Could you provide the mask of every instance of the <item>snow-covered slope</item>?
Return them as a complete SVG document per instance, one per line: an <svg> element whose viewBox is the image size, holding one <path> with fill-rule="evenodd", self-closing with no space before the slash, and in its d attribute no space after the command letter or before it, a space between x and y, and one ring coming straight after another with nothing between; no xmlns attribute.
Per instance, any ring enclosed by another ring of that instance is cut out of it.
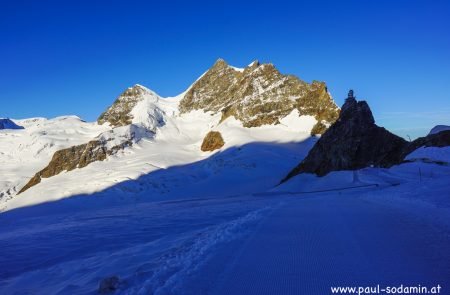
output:
<svg viewBox="0 0 450 295"><path fill-rule="evenodd" d="M20 126L16 124L13 120L7 118L5 119L0 118L0 130L5 129L23 129L23 126Z"/></svg>
<svg viewBox="0 0 450 295"><path fill-rule="evenodd" d="M108 127L100 126L95 123L87 123L75 116L66 116L52 119L36 118L15 121L25 129L8 129L0 130L0 176L0 202L4 202L16 194L25 183L39 170L47 165L55 151L75 145L87 142L103 131L107 131Z"/></svg>
<svg viewBox="0 0 450 295"><path fill-rule="evenodd" d="M63 117L50 120L40 118L16 121L26 129L2 131L1 135L6 139L0 142L3 151L0 157L2 173L7 176L2 179L0 190L2 210L6 210L46 202L76 195L97 192L115 186L119 183L140 178L150 173L200 161L204 161L200 169L187 177L206 177L215 176L221 173L221 165L230 165L238 169L246 167L248 175L241 178L242 185L253 188L255 184L250 181L258 167L255 163L258 157L272 157L280 162L287 149L289 156L297 160L298 155L306 152L314 141L310 136L311 131L318 122L314 115L301 115L297 108L278 118L276 124L263 124L257 127L248 128L241 119L231 116L224 120L222 111L209 111L201 109L180 112L180 104L192 87L176 97L163 98L146 87L137 84L125 90L105 112L101 115L96 123L86 123L75 117ZM171 198L162 194L162 186L177 186L164 179L152 180L146 178L137 182L143 193L148 187L148 198ZM219 131L226 143L219 151L205 153L200 150L203 138L210 131ZM272 176L273 180L265 184L274 185L278 182L274 180L287 172L286 163L273 163L274 169L268 168L266 177ZM220 156L214 157L215 153L222 153L237 147L252 144L251 148L233 160ZM285 144L279 154L272 155L266 150L261 152L258 145ZM203 83L203 91L216 86ZM297 144L296 151L290 148L286 144ZM276 110L262 108L260 112L271 112ZM238 71L234 67L223 65L233 71ZM197 182L198 188L193 190L205 189ZM225 179L230 176L226 173L221 176ZM127 189L136 192L136 187ZM160 188L152 190L155 185ZM194 84L199 82L203 75ZM197 95L197 100L202 98Z"/></svg>
<svg viewBox="0 0 450 295"><path fill-rule="evenodd" d="M297 107L276 117L276 124L263 124L248 128L237 115L223 116L222 110L191 109L180 112L180 104L192 87L176 97L163 98L140 84L126 90L96 123L85 123L77 117L39 118L14 121L26 129L18 130L0 130L0 210L0 294L251 294L327 294L332 286L367 284L449 285L450 246L450 154L449 147L421 147L405 157L408 162L388 168L366 168L353 171L333 171L323 177L303 172L278 186L281 179L306 156L317 140L310 132L319 123L316 116L302 114ZM202 152L200 147L204 138L211 131L220 132L224 146L211 152ZM39 182L20 194L15 194L31 178L47 167L54 173L42 174ZM200 101L196 91L190 91L196 102ZM247 70L231 67L231 71L241 73ZM202 81L201 90L210 93Z"/></svg>
<svg viewBox="0 0 450 295"><path fill-rule="evenodd" d="M95 162L85 167L56 175L41 182L5 204L6 210L46 202L76 195L93 193L112 187L119 190L121 198L129 194L131 198L138 194L150 200L175 198L190 190L195 194L216 191L218 182L230 180L240 181L241 187L234 187L234 191L223 189L221 194L232 194L242 191L246 185L248 191L260 191L275 185L290 168L289 159L295 161L302 158L314 141L310 139L309 131L315 123L314 118L297 116L295 111L284 119L281 124L250 128L243 127L241 122L231 118L219 125L220 115L195 111L184 115L172 117L168 116L164 126L159 127L154 137L146 137L132 146L108 158L103 162ZM201 152L200 147L203 137L211 129L221 132L225 140L225 146L215 153ZM199 164L178 173L174 167L195 163ZM166 110L170 109L172 104L176 104L176 98L165 102ZM206 179L216 178L216 184L203 183ZM106 202L114 202L112 195ZM271 179L262 185L260 181ZM192 186L190 189L186 188L188 184ZM265 163L259 160L265 158ZM222 156L223 151L228 154ZM191 181L186 183L187 178Z"/></svg>
<svg viewBox="0 0 450 295"><path fill-rule="evenodd" d="M303 145L272 143L264 146L248 145L227 154L217 153L206 161L192 165L160 170L160 175L123 185L103 192L0 213L0 294L95 294L110 287L117 294L327 294L332 286L353 286L358 284L398 286L402 283L412 286L447 286L449 282L450 208L449 166L422 162L407 163L387 169L367 168L361 170L332 172L323 178L308 174L295 176L284 184L268 192L258 193L267 189L272 179L268 170L277 176L288 158ZM150 194L159 190L162 197L169 195L171 190L179 192L177 199L146 203ZM169 163L171 151L181 147L171 145L170 134L164 146L161 142L158 147L169 149L160 162ZM73 173L77 181L86 181L88 176L82 177L75 172L69 172L52 185L64 185L71 181L68 174ZM124 157L104 173L120 175L119 165L139 165L138 161L126 164ZM237 178L251 180L253 176L253 187L238 193L242 187ZM266 133L273 134L279 130L268 128L252 134L258 140ZM174 155L184 157L193 146L188 146ZM153 144L149 141L134 153L144 156L142 151ZM195 184L201 184L205 190L194 192ZM185 134L181 132L179 143L186 140ZM230 129L245 130L231 124ZM285 129L285 137L293 133ZM156 147L149 153L159 153ZM174 136L179 131L171 129ZM141 188L148 193L138 193ZM202 128L200 124L192 127Z"/></svg>

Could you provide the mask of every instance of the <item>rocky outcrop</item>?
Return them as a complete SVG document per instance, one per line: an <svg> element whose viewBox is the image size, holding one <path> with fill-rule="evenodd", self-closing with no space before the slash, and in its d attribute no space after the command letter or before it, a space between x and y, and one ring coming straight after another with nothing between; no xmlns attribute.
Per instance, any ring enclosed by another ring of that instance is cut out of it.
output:
<svg viewBox="0 0 450 295"><path fill-rule="evenodd" d="M225 143L222 137L220 132L214 131L210 131L205 137L203 141L201 146L201 150L205 152L208 151L213 151L217 149L220 149Z"/></svg>
<svg viewBox="0 0 450 295"><path fill-rule="evenodd" d="M20 190L18 194L23 192L35 185L41 182L41 178L48 178L56 175L64 171L70 171L78 168L82 168L93 162L105 160L108 155L114 154L119 150L131 145L132 141L125 142L110 149L107 148L104 143L94 139L86 144L75 146L55 152L49 165L34 175L28 183Z"/></svg>
<svg viewBox="0 0 450 295"><path fill-rule="evenodd" d="M8 118L4 119L0 119L0 130L5 129L24 129L24 127L22 126L17 125L15 122L10 119L6 119Z"/></svg>
<svg viewBox="0 0 450 295"><path fill-rule="evenodd" d="M322 136L314 146L304 160L288 174L284 181L300 173L313 173L319 176L323 176L332 171L343 170L352 170L359 169L370 166L379 167L388 167L400 163L403 159L405 150L409 144L403 139L376 125L371 111L368 105L365 101L357 101L354 96L351 90L347 99L341 110L339 118Z"/></svg>
<svg viewBox="0 0 450 295"><path fill-rule="evenodd" d="M129 88L121 94L109 108L105 112L101 114L97 121L99 124L103 124L107 122L113 127L125 126L131 124L133 119L133 115L132 112L133 108L147 96L155 95L154 93L144 87L137 84Z"/></svg>
<svg viewBox="0 0 450 295"><path fill-rule="evenodd" d="M180 103L180 112L184 113L200 109L217 113L222 112L222 121L231 116L241 121L244 127L255 127L268 124L279 124L281 119L297 108L300 115L307 115L314 116L318 122L313 129L313 134L321 134L338 118L339 110L327 91L326 83L315 81L309 84L291 75L283 75L271 64L261 64L254 62L242 70L231 67L224 60L219 59L188 91Z"/></svg>
<svg viewBox="0 0 450 295"><path fill-rule="evenodd" d="M87 143L60 150L55 152L49 164L43 169L35 174L25 186L20 190L18 194L23 192L35 185L41 182L41 178L48 178L56 175L64 171L70 171L79 168L85 167L94 162L105 160L108 156L113 155L143 138L150 136L151 132L134 125L120 127L101 134L94 140Z"/></svg>

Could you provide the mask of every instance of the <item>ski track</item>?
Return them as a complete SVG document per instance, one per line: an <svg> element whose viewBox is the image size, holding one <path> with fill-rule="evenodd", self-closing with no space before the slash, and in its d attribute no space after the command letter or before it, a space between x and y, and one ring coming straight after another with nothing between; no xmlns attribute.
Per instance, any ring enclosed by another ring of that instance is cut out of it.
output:
<svg viewBox="0 0 450 295"><path fill-rule="evenodd" d="M167 294L178 288L185 276L201 265L216 245L241 237L247 232L248 227L259 220L270 208L266 200L253 198L253 202L245 201L251 197L209 200L196 200L174 203L143 204L74 214L24 218L17 223L8 223L6 219L1 220L5 226L0 230L0 248L3 254L0 258L0 289L2 294L21 294L25 293L52 294L81 294L96 293L99 282L110 275L118 275L121 280L121 292L125 294ZM31 221L33 225L26 226Z"/></svg>
<svg viewBox="0 0 450 295"><path fill-rule="evenodd" d="M450 228L440 222L448 211L433 211L435 219L426 218L409 207L402 209L400 201L382 202L375 197L394 191L399 187L380 188L359 188L352 191L340 191L303 195L244 196L176 202L145 203L134 205L43 217L29 217L12 224L4 215L0 220L5 226L0 233L0 246L3 254L0 258L0 289L2 294L96 294L100 280L115 275L121 280L117 294L328 294L330 286L415 285L450 285Z"/></svg>
<svg viewBox="0 0 450 295"><path fill-rule="evenodd" d="M273 213L251 237L246 245L236 250L238 254L218 283L211 291L212 294L329 294L331 286L375 286L379 284L387 286L397 286L401 284L415 286L419 284L433 286L439 284L448 288L450 281L450 255L449 251L450 241L449 232L438 229L411 214L380 204L375 205L355 196L331 195L321 197L298 199L292 199L289 203Z"/></svg>

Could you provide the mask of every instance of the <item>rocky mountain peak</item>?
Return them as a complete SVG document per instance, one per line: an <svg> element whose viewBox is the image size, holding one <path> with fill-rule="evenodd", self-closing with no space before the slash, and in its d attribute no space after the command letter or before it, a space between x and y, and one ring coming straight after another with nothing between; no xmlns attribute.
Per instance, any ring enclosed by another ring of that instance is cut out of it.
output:
<svg viewBox="0 0 450 295"><path fill-rule="evenodd" d="M352 121L355 124L359 124L370 125L375 123L373 115L369 106L366 101L357 101L353 94L353 90L350 90L347 98L344 104L341 109L341 113L339 119L340 120Z"/></svg>
<svg viewBox="0 0 450 295"><path fill-rule="evenodd" d="M221 68L228 67L228 65L226 61L224 59L220 58L218 59L217 59L212 68Z"/></svg>
<svg viewBox="0 0 450 295"><path fill-rule="evenodd" d="M241 122L246 127L256 127L268 124L279 124L281 119L297 109L300 115L308 115L313 116L318 120L312 134L320 134L338 118L339 109L328 93L325 83L316 81L310 84L303 81L294 76L281 74L273 64L261 64L257 61L252 62L249 66L242 70L230 66L224 61L220 59L199 79L195 82L180 102L180 112L185 113L195 110L209 111L222 114L222 121L232 116Z"/></svg>
<svg viewBox="0 0 450 295"><path fill-rule="evenodd" d="M320 176L325 175L332 171L345 170L352 170L359 169L370 166L381 167L388 167L400 163L404 156L404 151L408 144L405 140L376 125L370 108L366 101L357 101L353 94L351 90L341 110L339 118L322 136L310 151L306 158L288 174L284 181L300 173L313 173Z"/></svg>
<svg viewBox="0 0 450 295"><path fill-rule="evenodd" d="M132 111L136 106L137 104L145 99L149 99L153 102L157 102L159 100L159 96L155 93L147 88L139 84L135 84L135 85L126 89L105 112L101 114L97 121L99 124L103 124L107 122L114 127L125 126L131 124L134 117Z"/></svg>

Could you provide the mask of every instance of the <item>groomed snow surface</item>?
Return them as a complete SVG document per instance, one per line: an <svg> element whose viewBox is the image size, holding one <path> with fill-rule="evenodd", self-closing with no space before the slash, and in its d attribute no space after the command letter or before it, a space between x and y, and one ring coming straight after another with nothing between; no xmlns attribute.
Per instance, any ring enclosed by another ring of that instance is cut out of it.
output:
<svg viewBox="0 0 450 295"><path fill-rule="evenodd" d="M96 294L101 281L113 277L118 280L116 294L329 294L330 286L412 285L433 286L439 284L447 291L450 285L450 169L448 165L417 161L386 169L367 168L357 171L334 172L322 178L311 175L299 175L283 185L273 188L275 182L289 169L286 158L294 163L306 155L305 143L284 143L250 144L220 152L209 158L181 166L157 170L137 180L132 180L91 195L80 195L58 201L11 210L0 215L0 290L2 294ZM430 149L429 159L448 151L448 147L438 151Z"/></svg>

